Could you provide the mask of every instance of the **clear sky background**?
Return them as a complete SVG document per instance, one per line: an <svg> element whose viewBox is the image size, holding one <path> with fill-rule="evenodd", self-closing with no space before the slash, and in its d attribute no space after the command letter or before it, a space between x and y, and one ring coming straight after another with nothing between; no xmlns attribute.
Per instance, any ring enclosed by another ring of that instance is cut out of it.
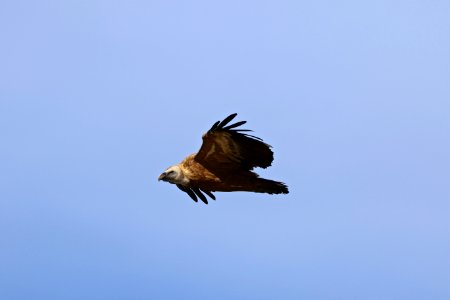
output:
<svg viewBox="0 0 450 300"><path fill-rule="evenodd" d="M450 1L419 1L14 1L0 2L0 299L31 299L450 299ZM291 194L280 196L246 193L216 193L218 200L207 205L196 203L174 186L156 181L161 171L199 149L202 134L216 121L234 112L259 136L274 147L275 159L273 166L259 174L288 183Z"/></svg>

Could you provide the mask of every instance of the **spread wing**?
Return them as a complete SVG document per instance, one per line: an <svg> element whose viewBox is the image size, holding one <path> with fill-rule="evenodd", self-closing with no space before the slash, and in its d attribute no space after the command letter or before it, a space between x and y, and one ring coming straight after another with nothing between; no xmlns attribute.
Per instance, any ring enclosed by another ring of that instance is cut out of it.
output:
<svg viewBox="0 0 450 300"><path fill-rule="evenodd" d="M260 138L244 133L252 130L240 129L236 128L246 123L246 121L242 121L226 126L237 115L236 113L229 116L222 121L217 121L206 134L203 135L203 142L201 148L194 158L198 162L208 169L219 175L238 170L251 170L255 167L266 168L270 166L273 160L273 153L269 145L265 143Z"/></svg>

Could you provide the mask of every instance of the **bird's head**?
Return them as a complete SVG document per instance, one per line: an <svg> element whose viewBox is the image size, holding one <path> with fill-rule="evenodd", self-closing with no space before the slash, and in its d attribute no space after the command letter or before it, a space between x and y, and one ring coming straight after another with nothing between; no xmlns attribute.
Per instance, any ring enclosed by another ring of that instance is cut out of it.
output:
<svg viewBox="0 0 450 300"><path fill-rule="evenodd" d="M184 175L181 169L178 165L176 165L168 168L158 177L158 181L160 181L160 180L175 184L181 184L185 185L189 182L187 178Z"/></svg>

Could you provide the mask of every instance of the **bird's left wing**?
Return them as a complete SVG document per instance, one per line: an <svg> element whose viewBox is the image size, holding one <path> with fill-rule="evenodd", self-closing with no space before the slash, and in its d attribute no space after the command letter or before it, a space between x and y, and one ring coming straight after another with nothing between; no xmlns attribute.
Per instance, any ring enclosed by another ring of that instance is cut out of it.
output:
<svg viewBox="0 0 450 300"><path fill-rule="evenodd" d="M236 113L229 116L222 121L217 121L208 132L203 135L203 142L199 152L195 155L194 159L208 169L213 171L217 174L224 173L239 169L250 170L256 167L260 167L265 168L271 165L273 158L273 153L270 149L269 145L263 142L260 138L244 133L250 130L236 128L246 123L246 121L242 121L229 125L228 124L231 120L235 118L237 114Z"/></svg>

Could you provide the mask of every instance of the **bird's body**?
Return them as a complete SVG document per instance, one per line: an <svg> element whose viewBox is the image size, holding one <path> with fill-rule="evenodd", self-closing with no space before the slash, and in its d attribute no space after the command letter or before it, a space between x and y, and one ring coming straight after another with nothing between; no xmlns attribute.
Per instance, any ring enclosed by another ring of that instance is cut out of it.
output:
<svg viewBox="0 0 450 300"><path fill-rule="evenodd" d="M273 158L273 153L268 145L258 138L241 132L250 131L235 128L245 123L245 121L238 122L232 125L226 126L237 114L232 114L220 122L216 122L208 132L203 135L203 143L199 152L188 156L179 164L168 168L165 172L160 175L159 180L163 180L177 185L179 189L187 193L195 201L199 198L207 204L206 198L202 192L215 200L214 196L211 192L220 191L220 192L243 191L274 194L288 193L287 186L283 183L261 178L255 173L251 171L255 166L265 168L271 165Z"/></svg>

